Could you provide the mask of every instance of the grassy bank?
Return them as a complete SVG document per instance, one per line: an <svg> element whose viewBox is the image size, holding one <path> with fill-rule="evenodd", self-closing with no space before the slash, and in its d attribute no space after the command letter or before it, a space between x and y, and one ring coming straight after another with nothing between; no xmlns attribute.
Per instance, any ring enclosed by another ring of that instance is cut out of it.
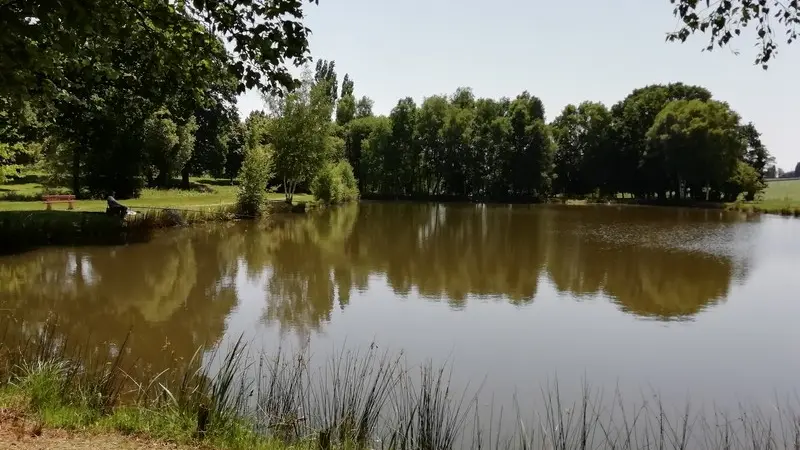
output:
<svg viewBox="0 0 800 450"><path fill-rule="evenodd" d="M726 205L728 208L749 213L760 213L779 214L785 216L791 216L800 217L800 180L772 180L767 183L767 188L760 200L751 202L737 202Z"/></svg>
<svg viewBox="0 0 800 450"><path fill-rule="evenodd" d="M42 175L30 174L0 186L0 252L14 252L34 247L49 245L118 244L147 240L154 230L173 226L243 218L234 212L238 187L227 180L200 178L192 179L191 189L145 189L140 198L121 201L124 205L139 213L122 220L104 215L107 205L105 200L75 200L73 210L67 210L67 203L55 203L49 211L40 197L46 193L68 193L67 189L44 186ZM301 194L295 196L295 206L285 205L283 194L271 193L269 197L272 212L303 212L313 203L311 195Z"/></svg>
<svg viewBox="0 0 800 450"><path fill-rule="evenodd" d="M230 206L236 203L237 187L228 180L201 178L192 178L190 189L144 189L140 198L121 201L134 210L145 210L149 207L160 208L193 209ZM46 209L41 197L46 193L70 193L65 187L46 187L40 175L30 175L0 186L0 211L41 211ZM106 209L106 200L79 200L74 203L75 212L100 212ZM297 194L294 199L296 203L313 201L309 194ZM268 199L278 202L284 200L284 195L279 193L270 193ZM53 205L53 209L66 210L67 205L63 203Z"/></svg>
<svg viewBox="0 0 800 450"><path fill-rule="evenodd" d="M111 245L145 241L158 229L206 222L230 220L236 218L235 208L231 206L201 207L193 210L152 209L123 220L117 217L111 217L102 212L53 211L0 211L0 253L10 253L47 245Z"/></svg>
<svg viewBox="0 0 800 450"><path fill-rule="evenodd" d="M18 413L36 426L74 430L86 433L112 433L174 443L232 449L339 448L443 449L465 448L508 449L760 449L797 448L800 441L800 417L781 403L773 412L743 408L728 415L724 412L666 408L657 397L647 396L637 403L626 402L618 392L607 397L585 385L573 401L561 396L557 383L544 388L540 399L515 399L516 407L512 411L488 410L476 400L479 393L454 387L446 368L432 365L410 366L401 355L378 351L373 345L363 351L343 349L319 365L313 365L308 354L252 355L241 340L227 350L206 355L205 361L216 361L217 365L202 365L199 353L186 367L173 368L139 379L129 374L138 373L124 358L124 342L112 355L78 351L46 326L43 332L21 343L5 339L0 347L0 408Z"/></svg>

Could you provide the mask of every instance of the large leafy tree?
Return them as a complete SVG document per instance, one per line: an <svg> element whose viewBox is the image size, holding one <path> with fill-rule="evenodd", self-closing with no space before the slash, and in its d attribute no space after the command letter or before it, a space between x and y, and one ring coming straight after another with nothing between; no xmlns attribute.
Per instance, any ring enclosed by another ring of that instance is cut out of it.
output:
<svg viewBox="0 0 800 450"><path fill-rule="evenodd" d="M544 196L549 190L553 145L550 133L544 122L544 109L543 104L539 98L532 96L527 92L523 92L512 101L509 108L509 120L511 128L510 142L506 150L503 176L508 186L508 195L525 197Z"/></svg>
<svg viewBox="0 0 800 450"><path fill-rule="evenodd" d="M684 99L710 100L711 94L706 88L678 83L664 85L650 85L634 90L624 99L613 106L611 110L614 123L614 152L610 175L610 191L630 193L640 196L646 196L661 189L665 181L658 178L662 172L657 167L658 161L647 157L647 145L646 134L651 127L657 115L670 101Z"/></svg>
<svg viewBox="0 0 800 450"><path fill-rule="evenodd" d="M688 187L693 197L698 198L703 190L707 200L711 188L719 188L734 172L745 151L745 146L740 134L739 115L730 110L727 104L711 100L676 100L668 104L658 115L647 135L648 143L653 152L659 154L663 164L662 169L665 175L672 183L679 197L683 198Z"/></svg>
<svg viewBox="0 0 800 450"><path fill-rule="evenodd" d="M584 102L578 106L568 105L554 121L553 126L556 145L555 158L555 184L557 192L568 194L586 194L595 189L605 192L611 191L609 177L613 164L611 136L611 114L602 103Z"/></svg>
<svg viewBox="0 0 800 450"><path fill-rule="evenodd" d="M388 180L388 184L394 192L404 195L410 195L418 193L421 179L419 177L421 165L421 156L416 133L416 124L418 113L417 105L412 98L407 97L398 101L397 105L391 110L390 117L392 126L388 151L384 156L384 168Z"/></svg>
<svg viewBox="0 0 800 450"><path fill-rule="evenodd" d="M227 61L227 69L237 77L239 92L247 88L271 89L296 86L296 82L284 64L288 60L300 65L308 59L308 30L300 21L302 13L301 0L273 0L265 2L256 0L198 0L190 2L174 2L166 0L27 0L23 1L3 1L0 6L0 92L4 96L35 96L44 93L55 95L71 89L73 83L80 80L82 74L69 69L90 68L94 73L135 83L126 67L120 66L113 53L116 42L129 38L132 29L140 29L154 42L153 50L170 49L161 53L165 64L178 66L186 70L196 69L185 64L186 55L197 56L208 65L208 50L215 45L215 36L222 36L231 43L234 57Z"/></svg>
<svg viewBox="0 0 800 450"><path fill-rule="evenodd" d="M432 96L425 99L419 109L415 126L420 150L421 163L421 190L427 194L440 194L446 171L447 159L443 132L450 104L445 96Z"/></svg>
<svg viewBox="0 0 800 450"><path fill-rule="evenodd" d="M795 0L724 0L711 2L710 0L669 0L675 7L673 13L683 23L679 29L666 35L668 40L684 42L693 33L700 32L708 35L709 41L705 49L710 51L717 47L725 47L741 34L742 30L754 26L756 33L756 45L760 48L754 63L760 64L766 69L769 61L776 55L779 41L783 40L789 45L797 39L797 31L800 20L799 2Z"/></svg>

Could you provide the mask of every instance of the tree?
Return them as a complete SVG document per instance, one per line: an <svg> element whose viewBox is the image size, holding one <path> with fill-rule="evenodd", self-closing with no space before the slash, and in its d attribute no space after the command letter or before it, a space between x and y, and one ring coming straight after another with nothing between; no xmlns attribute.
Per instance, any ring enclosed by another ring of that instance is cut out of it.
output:
<svg viewBox="0 0 800 450"><path fill-rule="evenodd" d="M794 172L794 176L796 177L800 177L800 163L799 161L795 167Z"/></svg>
<svg viewBox="0 0 800 450"><path fill-rule="evenodd" d="M602 103L584 102L577 107L569 104L552 125L556 144L555 159L556 192L582 195L598 190L604 193L613 193L611 176L614 161L612 137L612 115Z"/></svg>
<svg viewBox="0 0 800 450"><path fill-rule="evenodd" d="M345 74L344 78L342 82L341 95L342 97L350 95L351 97L354 93L354 82L350 79L349 74Z"/></svg>
<svg viewBox="0 0 800 450"><path fill-rule="evenodd" d="M431 96L424 100L418 111L415 126L415 132L420 150L421 163L420 178L421 190L426 194L438 195L441 191L445 175L447 162L443 131L450 104L445 96Z"/></svg>
<svg viewBox="0 0 800 450"><path fill-rule="evenodd" d="M665 85L651 85L633 90L626 98L614 105L611 109L613 124L613 151L611 169L608 177L610 181L609 190L613 192L631 193L640 196L649 196L654 193L661 192L668 187L667 180L663 180L663 173L657 160L647 157L647 142L646 135L660 111L671 101L685 99L710 100L711 94L706 88L679 83L672 83Z"/></svg>
<svg viewBox="0 0 800 450"><path fill-rule="evenodd" d="M407 97L400 100L390 114L392 129L390 137L390 147L386 148L387 152L384 156L384 169L387 173L389 185L394 193L408 196L419 192L419 175L421 164L420 151L416 134L416 124L418 112L417 106L412 98Z"/></svg>
<svg viewBox="0 0 800 450"><path fill-rule="evenodd" d="M298 184L311 182L328 158L332 147L331 122L332 105L330 101L329 83L314 83L307 74L304 81L297 90L284 97L274 97L269 100L272 105L272 115L269 128L269 137L275 151L275 166L276 174L282 181L286 202L291 204Z"/></svg>
<svg viewBox="0 0 800 450"><path fill-rule="evenodd" d="M769 153L766 147L762 142L760 138L761 134L757 130L752 122L740 127L741 134L746 146L746 151L744 157L744 161L752 167L759 176L759 179L763 180L767 164L774 163L774 158Z"/></svg>
<svg viewBox="0 0 800 450"><path fill-rule="evenodd" d="M298 84L281 62L289 59L299 66L308 60L308 29L299 22L303 15L300 1L282 0L263 2L252 0L223 0L211 2L169 2L161 0L27 0L4 2L0 8L0 29L5 30L0 40L0 94L17 98L35 97L44 94L52 96L84 77L82 72L68 70L74 67L89 67L100 77L118 78L126 84L135 80L127 76L127 70L117 64L112 50L116 43L131 39L132 28L145 28L154 50L164 48L167 41L176 51L163 54L166 64L186 67L186 55L206 59L217 40L205 34L207 30L232 42L233 57L226 62L226 70L237 78L239 93L250 87L266 91ZM198 77L206 70L198 66Z"/></svg>
<svg viewBox="0 0 800 450"><path fill-rule="evenodd" d="M343 94L341 98L337 103L336 112L336 123L342 127L352 121L356 116L356 106L355 99L351 93L349 94Z"/></svg>
<svg viewBox="0 0 800 450"><path fill-rule="evenodd" d="M174 123L167 111L161 110L149 118L144 125L144 140L147 151L149 163L158 173L158 185L163 186L168 186L173 178L179 174L191 156L195 141L196 123L192 116L186 123L179 126Z"/></svg>
<svg viewBox="0 0 800 450"><path fill-rule="evenodd" d="M502 176L507 185L507 195L514 197L544 197L550 190L550 176L552 160L553 144L548 128L544 123L544 109L543 104L539 98L532 96L526 91L516 97L509 106L509 121L511 129L510 140L504 156L504 171Z"/></svg>
<svg viewBox="0 0 800 450"><path fill-rule="evenodd" d="M159 182L163 187L168 183L169 179L168 168L170 165L171 152L178 144L179 140L177 132L177 126L170 118L168 111L162 110L154 114L144 122L144 141L148 159L151 168L148 172L148 177L149 181L153 181L155 174L152 172L158 172Z"/></svg>
<svg viewBox="0 0 800 450"><path fill-rule="evenodd" d="M744 200L749 201L753 201L758 193L763 191L767 186L763 181L760 174L750 165L743 161L737 161L736 167L732 175L726 182L723 188L723 194L726 201L735 201L740 194L744 194Z"/></svg>
<svg viewBox="0 0 800 450"><path fill-rule="evenodd" d="M358 171L359 179L364 190L385 194L396 193L390 185L394 177L388 170L387 159L390 155L391 149L392 120L387 117L381 116L358 119L352 124L362 122L365 130L369 130L368 138L362 141L359 167Z"/></svg>
<svg viewBox="0 0 800 450"><path fill-rule="evenodd" d="M323 59L317 61L314 79L315 84L323 86L329 99L331 105L335 105L338 98L338 87L337 74L335 70L335 61L328 61Z"/></svg>
<svg viewBox="0 0 800 450"><path fill-rule="evenodd" d="M685 42L688 37L696 32L707 33L710 41L704 50L712 51L716 47L725 47L751 25L755 25L757 37L756 44L760 49L754 62L766 69L770 60L777 54L778 45L775 41L775 29L783 31L786 44L790 44L797 39L797 29L800 24L800 13L797 1L767 0L727 0L711 3L695 0L669 0L675 6L673 13L682 23L681 28L667 35L667 40Z"/></svg>
<svg viewBox="0 0 800 450"><path fill-rule="evenodd" d="M251 216L258 216L262 214L267 198L267 184L273 174L273 152L271 146L259 144L247 149L245 155L241 170L239 186L237 196L237 203L240 213Z"/></svg>
<svg viewBox="0 0 800 450"><path fill-rule="evenodd" d="M719 188L735 172L737 161L742 158L745 148L741 138L738 115L730 110L727 104L715 101L689 100L676 100L668 104L658 115L653 125L647 134L648 144L663 162L664 176L671 181L679 198L683 198L688 187L693 197L698 198L701 192L705 191L707 200L711 188Z"/></svg>
<svg viewBox="0 0 800 450"><path fill-rule="evenodd" d="M363 95L358 101L356 105L356 112L355 117L358 118L370 117L373 116L373 110L372 112L374 102L369 98Z"/></svg>

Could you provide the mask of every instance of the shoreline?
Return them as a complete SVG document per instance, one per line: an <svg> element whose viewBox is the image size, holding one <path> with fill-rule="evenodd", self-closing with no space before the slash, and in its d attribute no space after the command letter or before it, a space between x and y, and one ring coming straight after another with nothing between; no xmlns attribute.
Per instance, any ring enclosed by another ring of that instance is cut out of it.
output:
<svg viewBox="0 0 800 450"><path fill-rule="evenodd" d="M148 241L157 230L209 223L259 219L238 214L234 204L222 204L218 206L203 206L190 209L174 208L139 208L145 210L127 219L112 218L101 212L54 210L24 210L0 211L0 254L14 254L41 247L65 245L118 245ZM575 207L593 205L626 206L640 206L737 211L748 215L767 214L800 218L800 207L782 206L767 207L757 204L744 202L724 203L689 201L670 201L666 202L638 199L597 200L591 199L549 199L545 201L487 202L472 201L459 198L412 198L378 199L372 196L365 196L362 201L426 203L462 203L500 205L562 205ZM304 214L327 207L317 202L300 201L290 205L281 200L269 200L269 213L264 217Z"/></svg>

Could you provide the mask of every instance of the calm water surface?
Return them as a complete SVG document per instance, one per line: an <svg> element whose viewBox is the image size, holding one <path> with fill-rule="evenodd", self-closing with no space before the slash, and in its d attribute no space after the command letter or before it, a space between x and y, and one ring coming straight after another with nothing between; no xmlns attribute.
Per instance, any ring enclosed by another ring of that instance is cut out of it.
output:
<svg viewBox="0 0 800 450"><path fill-rule="evenodd" d="M192 355L197 347L234 341L241 333L261 350L301 346L323 356L346 345L368 345L374 341L382 348L403 350L411 361L451 361L456 381L481 384L498 399L529 395L557 377L562 390L577 389L584 378L592 385L634 393L655 390L667 398L728 404L744 401L766 401L796 390L800 369L800 221L768 216L747 219L740 214L701 210L598 206L581 207L380 203L365 202L312 215L278 219L268 227L250 222L167 232L148 243L119 247L51 248L0 258L0 311L11 334L31 334L50 317L58 316L64 333L103 350L133 329L128 349L131 357L160 368Z"/></svg>

